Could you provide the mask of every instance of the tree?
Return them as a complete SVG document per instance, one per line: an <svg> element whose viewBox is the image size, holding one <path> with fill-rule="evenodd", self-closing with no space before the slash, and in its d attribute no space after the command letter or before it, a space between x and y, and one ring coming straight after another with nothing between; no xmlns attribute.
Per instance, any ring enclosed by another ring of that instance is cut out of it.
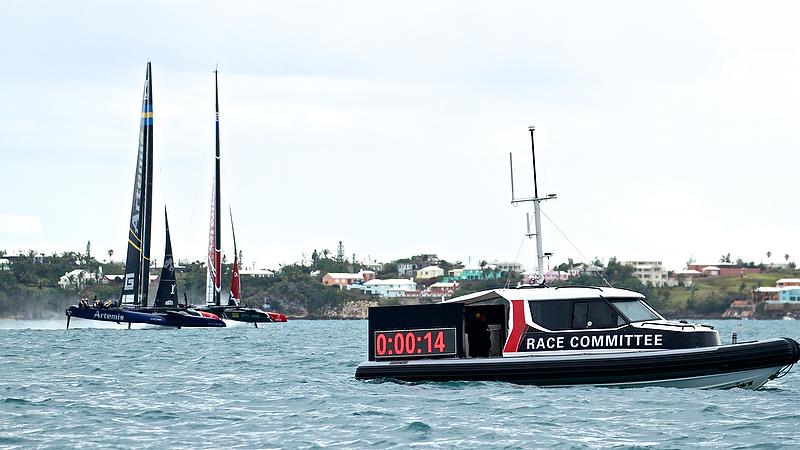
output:
<svg viewBox="0 0 800 450"><path fill-rule="evenodd" d="M722 263L731 263L730 251L726 254L723 254L720 258L719 262Z"/></svg>
<svg viewBox="0 0 800 450"><path fill-rule="evenodd" d="M319 260L320 259L319 254L316 249L314 249L311 256L312 264L312 268L316 269L317 268L317 264Z"/></svg>
<svg viewBox="0 0 800 450"><path fill-rule="evenodd" d="M91 259L91 255L90 248L91 250L91 245L90 241L87 241L86 250L86 257L87 259Z"/></svg>
<svg viewBox="0 0 800 450"><path fill-rule="evenodd" d="M784 255L784 257L787 264L788 262L788 260L790 256L788 253Z"/></svg>
<svg viewBox="0 0 800 450"><path fill-rule="evenodd" d="M336 262L341 263L345 262L345 252L342 241L339 241L337 249L336 260Z"/></svg>
<svg viewBox="0 0 800 450"><path fill-rule="evenodd" d="M768 258L768 262L771 262L771 257L772 253L771 251L767 251L766 254Z"/></svg>
<svg viewBox="0 0 800 450"><path fill-rule="evenodd" d="M112 260L112 257L114 253L114 251L113 249L109 249L107 252L109 256L109 262L113 261Z"/></svg>

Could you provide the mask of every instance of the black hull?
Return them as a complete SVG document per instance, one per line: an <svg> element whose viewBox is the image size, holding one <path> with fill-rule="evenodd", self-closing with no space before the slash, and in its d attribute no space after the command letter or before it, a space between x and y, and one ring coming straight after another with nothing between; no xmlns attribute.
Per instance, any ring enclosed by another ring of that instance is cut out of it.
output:
<svg viewBox="0 0 800 450"><path fill-rule="evenodd" d="M196 308L196 309L209 312L215 314L223 319L249 323L271 323L273 321L267 313L258 309L243 307L221 306L219 307L208 307Z"/></svg>
<svg viewBox="0 0 800 450"><path fill-rule="evenodd" d="M800 346L793 339L782 338L755 342L693 349L594 354L578 354L558 356L538 356L479 358L461 358L361 363L354 374L357 379L389 378L405 381L499 381L546 386L583 385L618 385L657 384L664 380L698 379L752 371L775 369L764 381L784 367L796 363L800 357Z"/></svg>
<svg viewBox="0 0 800 450"><path fill-rule="evenodd" d="M188 327L225 327L225 323L221 320L192 314L184 310L154 309L101 308L81 307L73 305L67 308L66 313L68 320L73 317L91 320L120 323L121 324L145 324L179 328Z"/></svg>

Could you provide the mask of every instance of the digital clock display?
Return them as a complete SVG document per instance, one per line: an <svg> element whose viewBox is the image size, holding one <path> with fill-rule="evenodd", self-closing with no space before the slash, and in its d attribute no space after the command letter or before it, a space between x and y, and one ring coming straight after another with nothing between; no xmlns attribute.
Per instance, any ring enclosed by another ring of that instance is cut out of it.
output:
<svg viewBox="0 0 800 450"><path fill-rule="evenodd" d="M374 331L374 355L376 359L422 357L456 355L456 328L434 328L430 329L398 330Z"/></svg>

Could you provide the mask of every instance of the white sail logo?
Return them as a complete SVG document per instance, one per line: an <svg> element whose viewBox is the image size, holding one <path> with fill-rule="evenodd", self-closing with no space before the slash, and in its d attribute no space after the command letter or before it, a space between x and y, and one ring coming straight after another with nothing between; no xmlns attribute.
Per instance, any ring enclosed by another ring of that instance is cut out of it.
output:
<svg viewBox="0 0 800 450"><path fill-rule="evenodd" d="M134 279L135 281L134 275L136 274L130 273L126 274L125 273L124 285L124 289L127 290L134 289Z"/></svg>

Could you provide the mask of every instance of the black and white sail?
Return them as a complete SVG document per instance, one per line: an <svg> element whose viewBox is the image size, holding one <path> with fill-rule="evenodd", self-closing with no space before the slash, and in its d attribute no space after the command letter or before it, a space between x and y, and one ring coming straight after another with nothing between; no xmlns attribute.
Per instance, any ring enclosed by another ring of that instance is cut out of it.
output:
<svg viewBox="0 0 800 450"><path fill-rule="evenodd" d="M125 271L120 301L123 305L138 306L146 306L149 275L150 218L152 195L153 124L151 65L148 61L143 94L139 141L130 220Z"/></svg>
<svg viewBox="0 0 800 450"><path fill-rule="evenodd" d="M178 303L177 285L174 261L171 244L167 213L165 207L165 219L166 235L164 259L163 265L160 277L159 284L153 307L177 307Z"/></svg>

